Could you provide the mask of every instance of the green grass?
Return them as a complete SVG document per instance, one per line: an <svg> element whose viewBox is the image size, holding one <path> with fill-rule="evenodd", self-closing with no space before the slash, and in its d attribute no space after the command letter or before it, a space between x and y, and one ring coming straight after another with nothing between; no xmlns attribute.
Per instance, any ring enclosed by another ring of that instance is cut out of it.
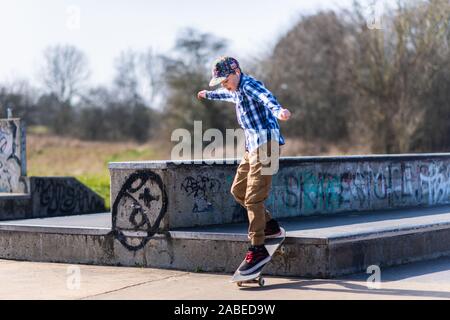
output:
<svg viewBox="0 0 450 320"><path fill-rule="evenodd" d="M158 145L150 143L143 145L132 143L90 142L64 137L59 137L47 134L45 127L33 127L29 132L27 139L27 176L73 176L95 192L104 199L106 208L110 211L110 179L108 167L108 162L134 161L147 160L157 160L162 158L165 151Z"/></svg>
<svg viewBox="0 0 450 320"><path fill-rule="evenodd" d="M136 160L153 159L155 156L155 152L149 148L147 146L146 148L138 149L129 149L110 155L106 161L105 162L106 166L109 162L111 162L130 161L130 159Z"/></svg>
<svg viewBox="0 0 450 320"><path fill-rule="evenodd" d="M74 177L87 186L102 197L105 201L105 206L107 210L110 210L110 179L109 175L84 174L86 175L81 175Z"/></svg>
<svg viewBox="0 0 450 320"><path fill-rule="evenodd" d="M48 127L40 125L35 125L37 126L31 126L27 128L27 129L28 134L34 134L39 135L48 134L50 131Z"/></svg>

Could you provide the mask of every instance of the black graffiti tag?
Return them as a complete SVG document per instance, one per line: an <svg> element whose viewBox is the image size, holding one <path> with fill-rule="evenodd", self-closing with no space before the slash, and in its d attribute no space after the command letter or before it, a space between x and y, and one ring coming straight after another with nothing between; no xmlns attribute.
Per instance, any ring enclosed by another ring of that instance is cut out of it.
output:
<svg viewBox="0 0 450 320"><path fill-rule="evenodd" d="M185 191L188 195L192 195L195 197L205 197L208 190L209 191L214 193L219 191L220 189L221 182L217 179L204 176L199 176L197 179L190 176L185 178L185 179L181 185L181 189Z"/></svg>
<svg viewBox="0 0 450 320"><path fill-rule="evenodd" d="M103 203L98 196L97 196L84 186L75 181L68 179L50 179L52 178L42 179L37 178L34 183L33 194L38 195L39 197L40 210L45 210L50 215L61 213L66 214L73 214L79 212L98 212L98 210L104 210L104 206Z"/></svg>
<svg viewBox="0 0 450 320"><path fill-rule="evenodd" d="M0 136L0 152L3 153L4 153L6 148L8 144L8 143L7 139L3 136ZM2 134L1 132L0 134Z"/></svg>
<svg viewBox="0 0 450 320"><path fill-rule="evenodd" d="M196 202L192 210L194 212L206 212L211 209L211 203L209 203L207 195L208 193L212 194L219 193L221 186L221 181L215 178L211 178L204 176L199 176L196 178L189 176L185 178L180 187L189 196L193 196Z"/></svg>
<svg viewBox="0 0 450 320"><path fill-rule="evenodd" d="M112 222L113 232L117 240L129 250L136 251L143 248L148 242L159 230L160 224L167 210L168 198L162 180L159 175L149 170L142 170L131 174L121 188L114 202L112 210ZM124 232L126 230L144 232L144 236L139 238L141 240L136 244L130 244L130 237L126 236ZM122 225L118 226L119 215L124 218L128 224L126 228Z"/></svg>

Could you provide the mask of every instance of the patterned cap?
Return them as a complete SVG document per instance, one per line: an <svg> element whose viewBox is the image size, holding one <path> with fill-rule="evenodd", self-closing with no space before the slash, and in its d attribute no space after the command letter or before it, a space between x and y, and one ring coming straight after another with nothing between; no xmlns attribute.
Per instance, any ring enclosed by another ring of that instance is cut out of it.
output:
<svg viewBox="0 0 450 320"><path fill-rule="evenodd" d="M219 57L213 64L212 74L212 78L209 84L211 87L219 84L226 79L228 75L233 74L238 67L239 69L239 64L237 60L231 57Z"/></svg>

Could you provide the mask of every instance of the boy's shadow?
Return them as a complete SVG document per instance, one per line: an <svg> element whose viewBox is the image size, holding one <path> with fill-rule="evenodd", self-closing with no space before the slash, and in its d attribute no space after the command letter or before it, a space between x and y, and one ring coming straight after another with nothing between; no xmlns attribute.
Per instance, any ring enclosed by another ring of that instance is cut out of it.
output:
<svg viewBox="0 0 450 320"><path fill-rule="evenodd" d="M392 282L397 282L401 280L427 275L431 275L435 273L450 272L450 258L447 257L438 259L412 263L411 264L388 268L381 274L381 279L380 288L369 288L366 281L370 274L361 273L343 277L340 279L305 279L293 278L283 283L270 284L271 280L278 277L270 277L266 279L266 286L262 287L251 285L242 288L242 290L263 290L284 289L307 290L321 292L331 292L370 295L386 295L402 297L408 296L413 297L438 298L450 299L450 282L448 292L442 291L418 290L395 288L385 288ZM315 287L327 284L343 287L341 288L333 288ZM440 279L433 279L434 283ZM422 277L421 283L425 283Z"/></svg>
<svg viewBox="0 0 450 320"><path fill-rule="evenodd" d="M380 295L403 296L439 298L450 299L450 292L414 290L404 289L395 289L383 288L386 284L381 283L380 289L372 289L365 285L356 284L346 280L308 280L294 279L289 282L270 285L270 279L267 279L265 287L260 287L253 285L247 285L239 289L247 291L259 290L261 291L279 289L286 289L307 290L321 292L329 292L372 295ZM323 285L326 284L330 284L342 286L342 289L336 288L324 288L310 287L313 286ZM354 300L358 299L356 296Z"/></svg>

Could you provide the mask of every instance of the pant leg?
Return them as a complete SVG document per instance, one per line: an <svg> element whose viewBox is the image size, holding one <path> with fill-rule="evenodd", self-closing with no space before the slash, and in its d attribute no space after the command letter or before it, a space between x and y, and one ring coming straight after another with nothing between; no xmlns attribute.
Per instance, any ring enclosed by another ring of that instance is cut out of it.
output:
<svg viewBox="0 0 450 320"><path fill-rule="evenodd" d="M233 181L231 189L231 193L237 202L245 208L245 198L247 186L247 180L248 174L250 169L248 156L248 152L246 151L239 165Z"/></svg>
<svg viewBox="0 0 450 320"><path fill-rule="evenodd" d="M266 217L266 222L270 221L272 219L272 215L271 215L270 211L266 210L268 209L266 207L265 219ZM278 159L273 158L275 159L273 160L279 161L279 159L281 156L282 150L282 146L281 146L277 144L277 145L273 146L276 147L278 146ZM269 147L271 147L271 145L269 142ZM268 153L271 154L270 150Z"/></svg>
<svg viewBox="0 0 450 320"><path fill-rule="evenodd" d="M249 162L250 169L248 175L247 187L245 199L245 206L247 210L249 221L249 235L252 245L263 245L265 240L264 231L266 223L272 217L265 207L264 202L268 197L271 188L272 180L272 175L266 174L262 174L261 171L264 167L270 167L270 163L263 165L260 160L260 155L259 150L256 150L249 154ZM270 140L267 145L268 155L270 157Z"/></svg>

